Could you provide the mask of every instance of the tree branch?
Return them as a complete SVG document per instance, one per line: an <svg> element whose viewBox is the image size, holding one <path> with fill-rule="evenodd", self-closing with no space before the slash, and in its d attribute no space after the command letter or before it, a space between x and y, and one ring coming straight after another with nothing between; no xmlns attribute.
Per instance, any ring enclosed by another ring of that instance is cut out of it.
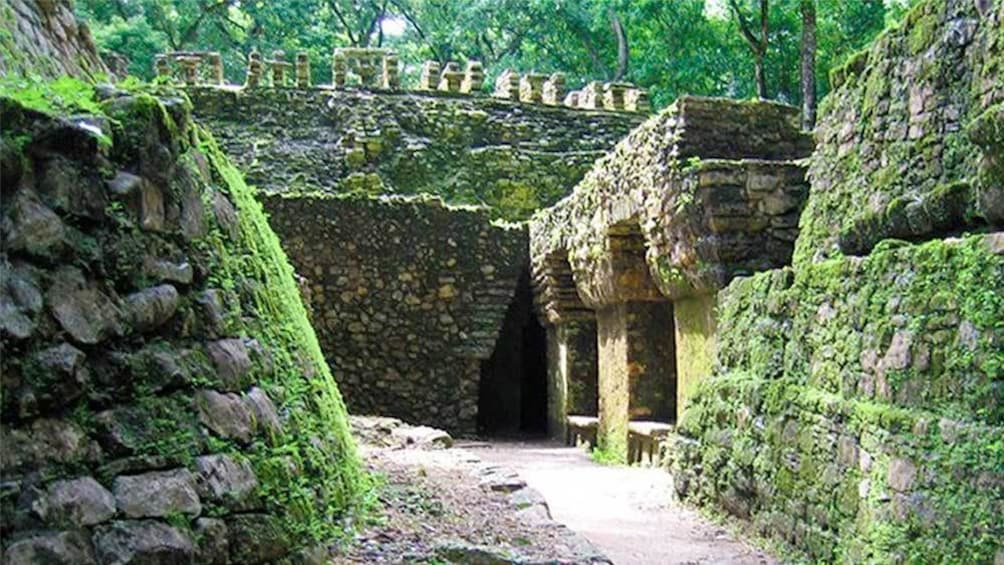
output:
<svg viewBox="0 0 1004 565"><path fill-rule="evenodd" d="M742 12L736 0L729 0L729 5L737 20L740 30L740 31L744 38L754 50L759 50L760 42L753 34L748 21Z"/></svg>
<svg viewBox="0 0 1004 565"><path fill-rule="evenodd" d="M352 33L352 29L337 6L337 0L328 0L327 4L336 16L346 33L352 46L358 46L359 44L357 40Z"/></svg>
<svg viewBox="0 0 1004 565"><path fill-rule="evenodd" d="M401 16L414 28L420 38L429 48L435 60L439 61L440 59L438 51L435 46L427 37L422 28L408 10L404 8L398 0L390 0L391 4L399 11Z"/></svg>

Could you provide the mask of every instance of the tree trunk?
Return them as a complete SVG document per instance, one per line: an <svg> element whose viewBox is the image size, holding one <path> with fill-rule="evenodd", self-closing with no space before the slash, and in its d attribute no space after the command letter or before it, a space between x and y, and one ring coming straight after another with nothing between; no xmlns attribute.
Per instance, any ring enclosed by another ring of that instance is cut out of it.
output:
<svg viewBox="0 0 1004 565"><path fill-rule="evenodd" d="M762 52L754 52L755 74L755 79L757 91L757 97L760 99L768 99L764 65L764 56Z"/></svg>
<svg viewBox="0 0 1004 565"><path fill-rule="evenodd" d="M759 38L754 32L749 22L741 9L737 0L729 0L729 5L735 17L742 35L748 44L754 59L755 80L758 98L764 99L768 98L765 73L765 59L769 43L769 9L768 0L760 0L760 21Z"/></svg>
<svg viewBox="0 0 1004 565"><path fill-rule="evenodd" d="M618 47L617 51L618 55L616 72L612 80L617 81L622 80L627 71L629 60L629 51L627 41L626 33L620 20L612 7L610 7L609 12L612 30L616 38Z"/></svg>
<svg viewBox="0 0 1004 565"><path fill-rule="evenodd" d="M801 77L802 103L802 128L808 131L814 129L816 118L816 89L815 66L816 44L816 11L815 0L801 0L802 27L801 50Z"/></svg>
<svg viewBox="0 0 1004 565"><path fill-rule="evenodd" d="M768 97L764 65L764 61L766 56L769 42L769 17L768 0L760 0L760 24L761 32L758 57L757 58L757 81L758 97L762 99L767 99Z"/></svg>

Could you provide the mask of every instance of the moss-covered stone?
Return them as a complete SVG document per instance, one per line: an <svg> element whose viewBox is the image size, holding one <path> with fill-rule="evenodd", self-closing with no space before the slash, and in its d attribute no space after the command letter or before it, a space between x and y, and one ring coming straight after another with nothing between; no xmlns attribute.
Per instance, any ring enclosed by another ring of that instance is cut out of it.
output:
<svg viewBox="0 0 1004 565"><path fill-rule="evenodd" d="M133 93L75 83L78 106L97 113L64 118L65 107L31 108L8 95L0 99L5 138L15 139L20 168L4 167L3 188L36 211L30 218L5 197L0 209L4 218L2 266L15 277L11 303L5 289L2 357L3 476L16 494L64 478L93 475L109 488L121 477L174 468L181 474L198 473L198 456L241 452L251 466L236 468L250 477L277 540L267 554L278 559L301 547L333 540L343 533L343 519L359 508L368 483L356 457L341 398L307 318L291 268L254 195L208 133L192 123L183 93L144 87ZM9 245L11 238L40 231L55 235L41 254L35 246ZM26 527L58 527L3 517L4 543ZM197 516L170 515L163 519L182 531L190 530ZM226 516L227 509L194 501L185 508ZM109 537L96 536L97 552L111 551Z"/></svg>
<svg viewBox="0 0 1004 565"><path fill-rule="evenodd" d="M986 224L1001 225L1000 211L995 208L1000 196L983 197L983 190L957 190L965 186L980 187L981 156L989 149L974 142L965 129L979 130L980 115L1004 101L1001 72L1004 61L1004 41L1001 32L1004 4L993 0L981 15L974 3L930 0L918 4L899 26L887 30L864 51L848 61L823 104L816 132L817 149L810 162L809 174L813 186L801 222L794 260L796 265L848 253L865 253L888 236L919 241Z"/></svg>
<svg viewBox="0 0 1004 565"><path fill-rule="evenodd" d="M699 387L679 428L684 438L673 445L671 465L682 494L694 500L718 504L753 521L764 534L781 538L812 560L845 562L910 560L953 561L961 554L974 561L992 561L1003 532L995 518L1004 506L999 486L989 494L982 485L1000 485L1003 479L1004 371L1004 333L997 322L1004 314L1004 264L1000 234L910 245L882 246L863 259L835 259L790 271L774 271L735 281L720 295L717 369L714 377ZM778 529L780 516L797 508L795 528Z"/></svg>
<svg viewBox="0 0 1004 565"><path fill-rule="evenodd" d="M438 95L431 93L356 92L313 89L245 89L189 88L197 117L220 136L222 145L246 173L250 183L268 193L315 192L387 195L434 194L453 204L489 205L493 217L520 220L565 196L595 160L643 120L639 115L621 112L587 111L483 97Z"/></svg>

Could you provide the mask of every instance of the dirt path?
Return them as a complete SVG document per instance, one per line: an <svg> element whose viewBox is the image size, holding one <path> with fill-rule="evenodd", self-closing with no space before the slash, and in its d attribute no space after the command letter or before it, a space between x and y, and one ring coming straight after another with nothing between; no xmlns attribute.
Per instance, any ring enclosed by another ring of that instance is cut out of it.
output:
<svg viewBox="0 0 1004 565"><path fill-rule="evenodd" d="M485 461L513 469L546 499L554 519L587 538L618 565L647 564L749 564L776 563L771 557L729 536L725 530L706 521L693 510L673 501L671 476L658 469L599 465L590 460L582 450L553 443L528 443L496 442L485 448L469 448Z"/></svg>

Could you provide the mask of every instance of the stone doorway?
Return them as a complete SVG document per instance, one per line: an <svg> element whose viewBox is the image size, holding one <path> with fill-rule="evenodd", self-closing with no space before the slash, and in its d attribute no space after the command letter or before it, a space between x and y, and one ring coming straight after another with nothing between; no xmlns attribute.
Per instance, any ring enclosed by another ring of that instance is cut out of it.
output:
<svg viewBox="0 0 1004 565"><path fill-rule="evenodd" d="M546 435L548 426L547 411L548 402L546 349L547 345L547 333L532 313L532 299L528 269L521 277L514 297L508 308L504 324L496 342L495 349L490 358L482 362L478 404L478 433L483 436L506 437Z"/></svg>

